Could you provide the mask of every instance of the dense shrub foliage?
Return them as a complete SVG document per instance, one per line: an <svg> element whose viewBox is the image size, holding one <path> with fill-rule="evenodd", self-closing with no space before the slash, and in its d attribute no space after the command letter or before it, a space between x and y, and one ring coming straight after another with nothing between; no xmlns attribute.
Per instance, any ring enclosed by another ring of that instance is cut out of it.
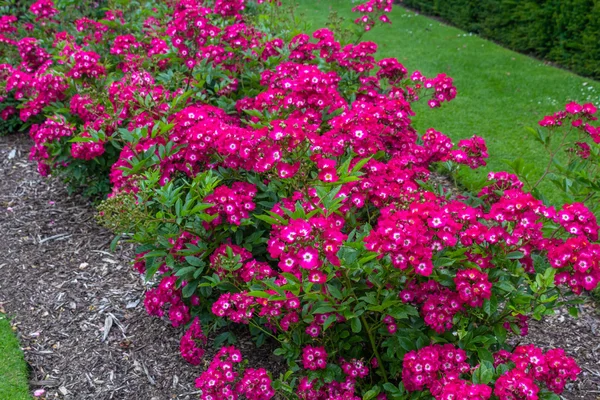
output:
<svg viewBox="0 0 600 400"><path fill-rule="evenodd" d="M456 197L429 182L432 169L442 162L451 168L479 168L488 156L483 138L466 138L455 144L435 128L419 133L412 127L413 103L422 100L434 110L457 96L452 79L444 74L428 78L417 71L409 73L397 59L377 59L377 44L358 40L364 32L388 21L392 1L372 0L353 9L358 15L353 28L339 26L342 35L325 28L306 35L293 7L272 1L192 0L141 3L110 2L101 17L65 15L49 0L32 3L28 18L2 17L2 112L18 118L33 140L31 155L42 174L59 174L93 194L110 193L99 207L99 221L138 246L134 267L153 284L144 301L147 311L182 328L181 355L192 364L201 364L208 342L220 349L196 383L203 399L268 399L274 397L308 399L555 399L581 370L561 349L543 351L531 344L515 346L514 336L527 336L529 318L538 319L577 302L577 295L596 287L600 278L598 225L594 214L583 204L597 195L598 138L594 105L570 103L564 112L544 118L535 134L554 156L567 149L570 164L551 163L539 182L529 182L526 169L516 160L513 166L524 180L506 172L491 173L487 184L478 194ZM273 343L288 369L276 376L243 360L230 326L244 325L257 344ZM535 188L545 177L567 184L573 202L557 208L544 203Z"/></svg>
<svg viewBox="0 0 600 400"><path fill-rule="evenodd" d="M465 30L483 35L512 49L541 57L570 69L579 74L600 79L600 40L600 3L596 1L584 0L543 1L529 0L514 1L508 0L402 0L401 3L430 15L435 15Z"/></svg>

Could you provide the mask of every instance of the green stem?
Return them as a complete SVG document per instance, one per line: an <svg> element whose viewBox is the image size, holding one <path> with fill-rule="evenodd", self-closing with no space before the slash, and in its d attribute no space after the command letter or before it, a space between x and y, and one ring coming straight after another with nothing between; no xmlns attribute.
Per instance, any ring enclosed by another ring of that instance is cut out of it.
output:
<svg viewBox="0 0 600 400"><path fill-rule="evenodd" d="M378 362L378 366L379 370L383 377L385 382L388 383L388 378L380 356L377 347L376 343L373 336L369 325L367 322L365 317L361 314L360 319L362 323L365 328L369 338L373 352Z"/></svg>

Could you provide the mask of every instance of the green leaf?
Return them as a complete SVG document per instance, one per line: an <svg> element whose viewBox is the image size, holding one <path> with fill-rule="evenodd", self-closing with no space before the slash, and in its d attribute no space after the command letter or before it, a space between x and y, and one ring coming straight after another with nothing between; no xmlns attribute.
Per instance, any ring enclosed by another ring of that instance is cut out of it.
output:
<svg viewBox="0 0 600 400"><path fill-rule="evenodd" d="M205 266L205 263L200 258L193 256L189 256L185 257L186 262L191 265L197 267L201 267Z"/></svg>
<svg viewBox="0 0 600 400"><path fill-rule="evenodd" d="M578 309L575 307L569 307L568 310L569 314L575 318L579 317L578 316Z"/></svg>
<svg viewBox="0 0 600 400"><path fill-rule="evenodd" d="M519 251L515 251L510 253L506 256L508 259L521 259L524 257L524 253Z"/></svg>
<svg viewBox="0 0 600 400"><path fill-rule="evenodd" d="M362 328L362 324L360 319L358 318L354 318L350 320L352 332L357 333L359 333L360 332Z"/></svg>
<svg viewBox="0 0 600 400"><path fill-rule="evenodd" d="M180 268L180 269L176 271L175 276L180 277L185 276L189 274L193 273L196 271L196 267L183 267L185 268Z"/></svg>
<svg viewBox="0 0 600 400"><path fill-rule="evenodd" d="M336 309L333 307L328 305L324 305L319 307L314 310L313 311L314 314L323 314L332 312L336 312Z"/></svg>
<svg viewBox="0 0 600 400"><path fill-rule="evenodd" d="M343 296L340 290L336 287L330 284L328 284L327 287L330 294L335 298L339 300L340 300L344 297Z"/></svg>
<svg viewBox="0 0 600 400"><path fill-rule="evenodd" d="M262 298L268 299L272 297L274 295L265 292L263 291L251 291L247 293L247 296Z"/></svg>
<svg viewBox="0 0 600 400"><path fill-rule="evenodd" d="M116 246L117 246L120 239L121 239L122 235L118 235L111 241L110 246L110 250L111 252L115 252L116 250Z"/></svg>
<svg viewBox="0 0 600 400"><path fill-rule="evenodd" d="M363 400L369 400L373 399L380 393L380 389L378 386L374 386L363 395Z"/></svg>
<svg viewBox="0 0 600 400"><path fill-rule="evenodd" d="M332 323L337 321L337 316L332 314L333 315L328 316L328 317L325 322L323 326L324 331L325 330L328 329L328 328Z"/></svg>
<svg viewBox="0 0 600 400"><path fill-rule="evenodd" d="M182 289L182 293L185 298L188 298L192 296L195 292L198 287L198 281L191 281L193 282L188 282L188 284Z"/></svg>

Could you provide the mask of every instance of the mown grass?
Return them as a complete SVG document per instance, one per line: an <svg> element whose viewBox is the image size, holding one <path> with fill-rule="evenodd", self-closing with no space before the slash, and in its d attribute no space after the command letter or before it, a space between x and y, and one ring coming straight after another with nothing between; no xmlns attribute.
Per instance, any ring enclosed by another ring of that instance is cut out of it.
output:
<svg viewBox="0 0 600 400"><path fill-rule="evenodd" d="M458 93L457 98L440 109L428 110L424 103L416 106L415 127L421 132L432 127L448 135L455 141L477 135L486 138L490 155L488 167L473 171L467 171L459 180L468 188L472 188L484 179L488 171L510 170L505 161L521 157L527 162L533 164L535 178L541 175L548 160L546 153L528 134L526 127L536 127L538 119L561 108L569 101L596 102L600 101L600 83L545 64L540 61L509 50L483 39L396 5L390 16L393 24L375 28L362 39L376 42L379 46L378 58L396 57L411 71L417 69L427 76L434 76L443 72L454 78ZM302 20L310 23L313 30L325 26L331 9L350 20L354 18L351 8L356 3L349 0L299 0L298 5ZM561 201L560 195L549 182L539 188L552 200Z"/></svg>
<svg viewBox="0 0 600 400"><path fill-rule="evenodd" d="M30 400L31 398L29 394L27 369L19 343L12 330L10 323L4 314L0 314L0 399L13 400Z"/></svg>

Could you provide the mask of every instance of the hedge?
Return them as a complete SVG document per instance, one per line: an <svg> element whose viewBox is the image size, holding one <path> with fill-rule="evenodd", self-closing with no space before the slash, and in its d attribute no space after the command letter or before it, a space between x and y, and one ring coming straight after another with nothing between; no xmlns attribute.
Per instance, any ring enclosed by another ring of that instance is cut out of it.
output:
<svg viewBox="0 0 600 400"><path fill-rule="evenodd" d="M600 0L404 0L400 3L426 14L438 16L444 20L465 30L479 34L517 51L533 55L558 64L584 76L600 79Z"/></svg>

